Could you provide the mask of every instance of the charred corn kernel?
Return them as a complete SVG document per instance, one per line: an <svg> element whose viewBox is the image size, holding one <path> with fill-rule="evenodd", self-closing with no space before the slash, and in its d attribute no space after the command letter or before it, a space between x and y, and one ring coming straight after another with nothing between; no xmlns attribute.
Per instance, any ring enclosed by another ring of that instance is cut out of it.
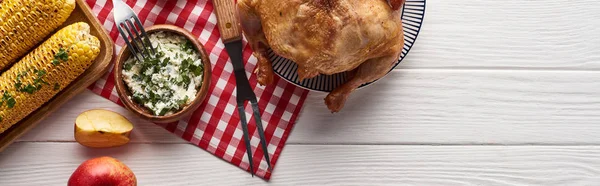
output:
<svg viewBox="0 0 600 186"><path fill-rule="evenodd" d="M0 133L1 133L40 107L84 72L93 62L100 52L100 41L95 37L90 34L90 26L85 23L75 23L60 30L39 46L16 63L0 76ZM81 50L87 48L89 50Z"/></svg>
<svg viewBox="0 0 600 186"><path fill-rule="evenodd" d="M75 7L75 0L0 0L0 72L6 69L12 64L21 57L25 55L51 33L66 21Z"/></svg>

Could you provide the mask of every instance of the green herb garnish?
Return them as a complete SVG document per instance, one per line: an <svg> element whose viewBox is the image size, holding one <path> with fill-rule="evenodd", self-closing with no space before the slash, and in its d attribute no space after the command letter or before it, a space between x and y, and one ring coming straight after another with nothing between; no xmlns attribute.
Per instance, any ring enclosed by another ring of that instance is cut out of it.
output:
<svg viewBox="0 0 600 186"><path fill-rule="evenodd" d="M6 90L3 94L2 98L0 102L0 106L4 104L2 103L6 103L8 108L13 108L16 103L16 101Z"/></svg>
<svg viewBox="0 0 600 186"><path fill-rule="evenodd" d="M21 89L22 84L21 79L23 76L27 75L27 71L22 71L22 72L17 74L16 83L15 82L15 87L17 90Z"/></svg>
<svg viewBox="0 0 600 186"><path fill-rule="evenodd" d="M126 69L128 71L132 69L133 65L132 63L125 63L123 67L125 71Z"/></svg>
<svg viewBox="0 0 600 186"><path fill-rule="evenodd" d="M23 84L19 81L18 80L15 84L15 88L18 90L20 90L22 85Z"/></svg>
<svg viewBox="0 0 600 186"><path fill-rule="evenodd" d="M13 108L16 103L16 100L15 99L11 97L11 99L10 97L7 101L7 104L8 108Z"/></svg>
<svg viewBox="0 0 600 186"><path fill-rule="evenodd" d="M135 81L141 80L141 78L138 74L134 74L132 77L132 79L137 80Z"/></svg>
<svg viewBox="0 0 600 186"><path fill-rule="evenodd" d="M185 51L189 53L191 49L193 52L194 48L194 44L189 40L186 40L186 42L180 45L181 50Z"/></svg>
<svg viewBox="0 0 600 186"><path fill-rule="evenodd" d="M170 109L166 108L164 108L157 114L160 116L162 116L166 114Z"/></svg>
<svg viewBox="0 0 600 186"><path fill-rule="evenodd" d="M179 69L181 73L185 73L189 72L190 68L190 65L192 65L193 61L189 58L185 59L181 62L181 64L180 69Z"/></svg>
<svg viewBox="0 0 600 186"><path fill-rule="evenodd" d="M60 64L60 61L66 62L68 59L68 53L65 49L61 48L60 48L58 53L56 53L53 60L52 59L52 64L55 65L55 66Z"/></svg>
<svg viewBox="0 0 600 186"><path fill-rule="evenodd" d="M132 97L135 102L140 103L144 103L145 101L144 97L140 94L134 94L133 97Z"/></svg>
<svg viewBox="0 0 600 186"><path fill-rule="evenodd" d="M27 94L32 94L38 89L37 87L30 84L27 85L19 90L19 91L29 93Z"/></svg>
<svg viewBox="0 0 600 186"><path fill-rule="evenodd" d="M164 67L166 67L170 61L170 57L166 57L168 58L165 58L162 62L161 66Z"/></svg>
<svg viewBox="0 0 600 186"><path fill-rule="evenodd" d="M188 98L187 94L183 100L178 100L177 104L178 103L180 105L186 104L189 100L189 96Z"/></svg>
<svg viewBox="0 0 600 186"><path fill-rule="evenodd" d="M192 65L191 67L190 65L190 70L195 74L193 75L198 76L202 75L203 71L203 67L202 66L198 66Z"/></svg>
<svg viewBox="0 0 600 186"><path fill-rule="evenodd" d="M55 83L54 86L53 90L56 91L60 89L60 87L59 83Z"/></svg>
<svg viewBox="0 0 600 186"><path fill-rule="evenodd" d="M62 48L60 48L58 53L57 53L55 57L63 61L67 61L68 59L68 55L67 51Z"/></svg>
<svg viewBox="0 0 600 186"><path fill-rule="evenodd" d="M48 85L50 84L42 79L47 73L45 70L39 70L35 69L34 72L37 77L33 80L33 84L30 84L24 85L21 81L22 76L28 75L27 74L26 70L17 76L17 81L15 84L15 88L19 91L21 92L25 92L29 94L33 94L34 93L42 88L42 85Z"/></svg>
<svg viewBox="0 0 600 186"><path fill-rule="evenodd" d="M3 95L2 101L7 103L8 108L13 108L16 103L16 101L9 93L5 91Z"/></svg>
<svg viewBox="0 0 600 186"><path fill-rule="evenodd" d="M188 87L191 82L191 80L189 76L183 76L183 79L184 87Z"/></svg>
<svg viewBox="0 0 600 186"><path fill-rule="evenodd" d="M40 77L45 75L46 73L46 71L44 70L34 70L34 74L35 72L37 76Z"/></svg>

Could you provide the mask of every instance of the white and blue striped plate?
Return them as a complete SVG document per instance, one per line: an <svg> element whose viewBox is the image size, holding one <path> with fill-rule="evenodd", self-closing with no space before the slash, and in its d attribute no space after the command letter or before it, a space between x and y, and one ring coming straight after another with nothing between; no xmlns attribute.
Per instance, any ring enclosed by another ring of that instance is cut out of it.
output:
<svg viewBox="0 0 600 186"><path fill-rule="evenodd" d="M269 50L269 57L273 64L273 68L275 73L282 78L300 87L310 90L316 91L329 92L347 81L346 72L330 75L320 75L310 79L306 79L302 81L298 81L297 66L294 62L290 60L277 55L271 50ZM394 69L403 59L408 53L415 42L422 26L425 10L426 0L406 0L402 13L402 17L404 32L404 47L400 58L390 71ZM366 86L374 82L370 82L362 85L362 87Z"/></svg>

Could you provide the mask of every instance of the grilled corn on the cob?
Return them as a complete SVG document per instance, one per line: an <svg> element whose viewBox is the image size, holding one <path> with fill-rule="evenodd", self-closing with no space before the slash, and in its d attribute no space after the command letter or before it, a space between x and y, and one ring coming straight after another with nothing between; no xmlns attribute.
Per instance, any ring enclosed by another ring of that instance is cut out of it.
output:
<svg viewBox="0 0 600 186"><path fill-rule="evenodd" d="M100 52L100 41L95 37L90 34L90 26L86 23L79 22L68 26L60 30L37 48L23 58L0 76L0 134L37 109L68 85L76 78L82 74L93 62Z"/></svg>
<svg viewBox="0 0 600 186"><path fill-rule="evenodd" d="M47 36L66 21L75 7L75 0L0 0L0 71L5 70L19 58L24 56Z"/></svg>

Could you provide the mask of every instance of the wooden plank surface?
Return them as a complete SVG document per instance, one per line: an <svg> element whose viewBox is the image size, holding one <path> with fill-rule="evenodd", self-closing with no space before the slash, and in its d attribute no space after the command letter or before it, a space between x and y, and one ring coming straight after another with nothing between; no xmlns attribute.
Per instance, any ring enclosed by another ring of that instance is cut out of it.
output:
<svg viewBox="0 0 600 186"><path fill-rule="evenodd" d="M340 113L332 114L327 110L322 101L325 95L318 93L311 93L288 142L294 144L486 144L600 144L600 89L600 84L595 80L600 79L600 72L483 71L425 70L396 70L383 80L352 95L345 108ZM156 143L173 143L182 141L152 124L136 118L121 107L89 92L77 97L33 131L19 141L73 141L73 121L81 111L96 108L105 108L126 114L136 125L133 134L133 142Z"/></svg>
<svg viewBox="0 0 600 186"><path fill-rule="evenodd" d="M593 70L600 70L600 24L598 18L600 14L600 1L592 0L545 0L537 1L515 0L489 1L455 0L446 1L442 0L429 0L427 4L423 27L414 46L402 64L397 68L446 68L457 69L491 68L516 69Z"/></svg>
<svg viewBox="0 0 600 186"><path fill-rule="evenodd" d="M428 1L424 26L415 45L403 63L385 79L352 95L344 111L331 115L321 102L325 94L311 93L277 165L270 184L275 185L526 185L597 185L600 181L600 83L600 21L600 1L592 0L527 1L521 0L489 1L458 0L454 1ZM5 151L0 154L0 185L64 185L70 174L80 162L91 157L109 155L122 159L135 171L140 180L140 185L265 185L263 180L250 177L247 173L172 135L155 125L135 118L124 109L88 91L76 97ZM135 123L131 144L120 148L97 150L88 149L73 142L73 122L77 114L91 108L104 108L123 113Z"/></svg>
<svg viewBox="0 0 600 186"><path fill-rule="evenodd" d="M368 146L308 145L287 145L276 168L270 184L275 185L443 185L447 186L456 185L594 185L600 182L600 148L587 146L572 147L550 146L531 146L515 147L493 146L402 146L390 145ZM126 163L135 173L141 185L266 185L264 181L252 177L241 170L216 158L208 153L191 145L179 144L137 144L109 150L92 150L73 143L16 143L0 154L0 185L18 186L23 185L64 185L78 164L88 158L106 155L115 157Z"/></svg>
<svg viewBox="0 0 600 186"><path fill-rule="evenodd" d="M348 144L511 144L600 144L600 82L600 72L507 71L475 70L462 71L448 70L396 70L385 79L352 95L346 106L339 114L331 115L323 105L324 94L310 94L289 142L314 144L325 143Z"/></svg>

